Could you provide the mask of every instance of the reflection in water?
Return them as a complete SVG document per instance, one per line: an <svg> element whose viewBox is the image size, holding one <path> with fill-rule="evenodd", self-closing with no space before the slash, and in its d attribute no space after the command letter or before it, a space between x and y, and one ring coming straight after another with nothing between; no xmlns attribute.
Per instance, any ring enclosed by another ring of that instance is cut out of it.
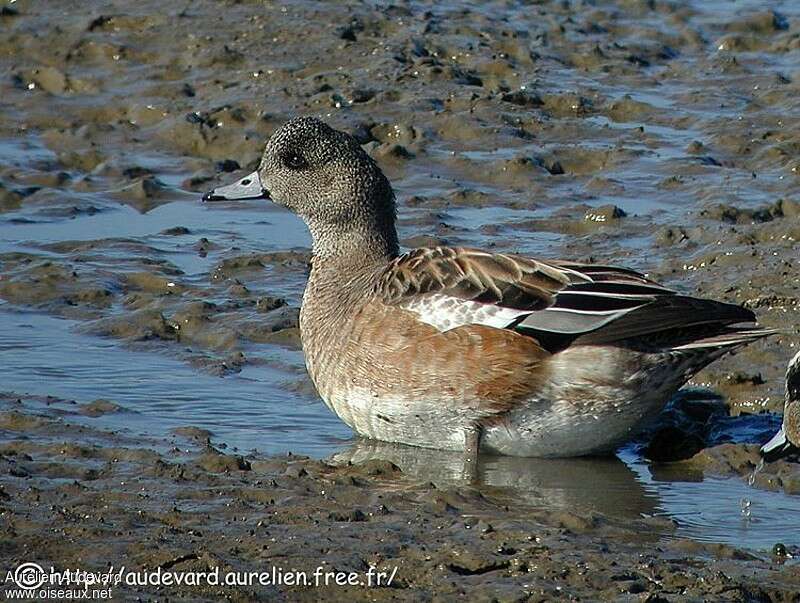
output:
<svg viewBox="0 0 800 603"><path fill-rule="evenodd" d="M638 518L656 513L659 500L638 482L635 474L618 458L543 459L495 456L480 456L474 484L480 489L527 506L566 511L591 511L618 518ZM329 460L335 464L364 462L370 460L386 460L395 464L406 474L421 481L429 481L441 486L458 485L470 482L462 455L456 452L431 450L401 445L359 439L350 447L333 455Z"/></svg>
<svg viewBox="0 0 800 603"><path fill-rule="evenodd" d="M767 551L778 541L793 545L800 544L795 520L800 514L800 497L751 488L745 481L737 477L724 478L706 477L679 464L651 465L634 452L633 445L620 450L619 457L602 458L550 459L480 456L475 481L466 470L462 454L359 439L349 447L333 454L328 460L334 464L361 463L371 460L385 460L393 463L413 479L432 482L441 487L470 484L496 499L504 499L505 504L518 504L552 511L593 512L617 519L637 519L643 516L661 516L676 521L677 529L660 534L666 537L688 537L701 541ZM653 473L654 468L662 469L657 478ZM743 514L741 500L748 501Z"/></svg>

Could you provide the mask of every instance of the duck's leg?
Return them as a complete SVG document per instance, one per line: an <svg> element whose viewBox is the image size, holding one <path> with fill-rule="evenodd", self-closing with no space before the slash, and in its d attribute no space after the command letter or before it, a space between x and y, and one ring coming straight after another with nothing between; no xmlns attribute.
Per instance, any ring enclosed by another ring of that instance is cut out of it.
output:
<svg viewBox="0 0 800 603"><path fill-rule="evenodd" d="M471 483L477 483L477 473L478 457L482 432L481 425L475 424L464 429L464 437L465 441L464 452L464 477Z"/></svg>

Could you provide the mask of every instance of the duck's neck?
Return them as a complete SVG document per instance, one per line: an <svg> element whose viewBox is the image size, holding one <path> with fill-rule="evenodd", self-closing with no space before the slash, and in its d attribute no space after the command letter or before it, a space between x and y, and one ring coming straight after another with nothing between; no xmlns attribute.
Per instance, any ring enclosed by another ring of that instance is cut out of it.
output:
<svg viewBox="0 0 800 603"><path fill-rule="evenodd" d="M315 266L335 266L338 271L345 271L349 268L355 270L371 267L388 262L399 254L399 247L397 235L392 215L391 219L374 218L367 223L355 224L344 231L339 225L309 224L313 242L312 251Z"/></svg>
<svg viewBox="0 0 800 603"><path fill-rule="evenodd" d="M392 259L398 255L399 247L393 219L384 222L368 224L364 221L350 225L345 230L339 225L334 226L309 224L313 240L311 270L303 301L303 309L307 322L323 318L327 320L355 310L370 297L374 276Z"/></svg>
<svg viewBox="0 0 800 603"><path fill-rule="evenodd" d="M315 381L327 350L337 349L339 343L347 339L352 323L350 319L357 314L373 299L375 278L393 257L398 255L397 237L393 227L390 231L373 231L368 232L357 230L345 233L337 230L336 239L326 237L326 231L311 229L314 240L311 270L304 294L300 314L300 332L308 369Z"/></svg>

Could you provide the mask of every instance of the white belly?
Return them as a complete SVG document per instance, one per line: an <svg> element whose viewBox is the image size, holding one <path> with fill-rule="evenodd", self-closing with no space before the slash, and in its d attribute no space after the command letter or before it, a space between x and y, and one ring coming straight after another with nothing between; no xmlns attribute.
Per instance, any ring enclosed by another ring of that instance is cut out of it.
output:
<svg viewBox="0 0 800 603"><path fill-rule="evenodd" d="M550 380L529 400L519 402L514 409L485 422L481 440L481 452L514 456L545 457L579 456L608 453L626 441L658 414L683 382L683 363L668 363L652 357L640 370L631 370L631 364L609 355L608 364L576 363L580 350L570 355L567 351L553 363ZM464 450L464 432L482 418L460 400L416 400L399 390L395 395L377 397L365 388L348 387L331 394L326 401L333 411L359 435L384 441L447 450ZM633 364L639 366L644 359L639 356Z"/></svg>
<svg viewBox="0 0 800 603"><path fill-rule="evenodd" d="M511 456L550 457L570 457L610 453L623 443L631 439L638 431L658 414L668 399L670 395L647 400L620 398L618 406L592 412L576 412L575 404L561 399L551 404L551 411L546 413L534 413L521 409L509 414L500 424L485 428L481 442L481 451Z"/></svg>

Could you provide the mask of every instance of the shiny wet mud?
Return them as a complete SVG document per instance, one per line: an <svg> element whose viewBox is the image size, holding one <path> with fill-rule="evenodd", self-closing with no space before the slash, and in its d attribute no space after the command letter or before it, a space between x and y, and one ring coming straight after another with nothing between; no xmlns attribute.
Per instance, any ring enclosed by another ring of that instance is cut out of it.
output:
<svg viewBox="0 0 800 603"><path fill-rule="evenodd" d="M796 247L800 238L798 65L800 15L792 2L773 3L774 13L755 2L539 4L415 3L393 6L193 2L184 9L109 0L86 14L56 2L16 3L2 14L0 99L0 389L17 393L2 398L3 462L16 458L30 477L4 476L2 487L22 500L28 478L55 497L65 476L83 483L103 466L74 451L62 476L46 463L62 439L77 445L90 436L103 448L153 448L170 464L170 445L202 455L207 437L217 449L254 459L291 451L333 461L392 462L402 470L373 485L368 469L326 469L310 460L309 471L371 481L368 489L347 494L351 508L368 507L358 496L400 496L418 482L438 485L418 498L445 499L430 509L409 503L387 524L397 526L422 508L437 517L502 514L501 506L528 508L544 531L553 530L548 552L562 564L600 533L628 569L636 564L624 547L666 546L671 555L722 559L731 576L771 565L775 541L794 548L800 474L796 461L766 467L749 487L757 450L780 420L760 413L782 408L782 371L800 339L800 275ZM297 113L319 114L337 127L355 132L391 178L398 194L402 243L409 246L440 242L628 265L684 291L749 305L765 325L782 329L782 334L708 367L692 385L723 398L714 402L698 400L611 459L547 462L485 458L480 492L492 503L450 495L457 469L434 453L358 441L318 400L304 372L295 323L307 267L309 238L298 219L265 203L201 205L198 193L255 168L265 137L280 123ZM163 489L154 510L177 485L130 451L129 477ZM638 578L607 582L608 594L620 586L677 596L680 587ZM509 565L484 565L473 559L469 567L486 580L514 573ZM648 460L647 439L670 444L658 462ZM465 568L436 557L408 570L421 582L428 563ZM562 584L577 596L594 590L574 575ZM200 481L214 482L216 466L203 456ZM280 474L292 463L271 458L264 475ZM632 535L622 524L644 518L647 527ZM777 584L792 577L777 564ZM297 22L306 23L303 40L296 36ZM258 560L255 542L245 557ZM39 525L53 519L37 510ZM55 563L63 550L48 548Z"/></svg>

